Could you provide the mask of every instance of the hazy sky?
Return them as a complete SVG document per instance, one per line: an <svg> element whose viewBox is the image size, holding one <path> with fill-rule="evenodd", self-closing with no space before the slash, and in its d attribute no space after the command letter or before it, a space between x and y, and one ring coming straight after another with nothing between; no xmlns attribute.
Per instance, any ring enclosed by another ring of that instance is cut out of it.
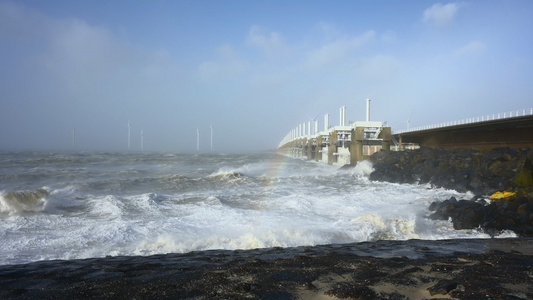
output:
<svg viewBox="0 0 533 300"><path fill-rule="evenodd" d="M219 152L241 152L274 149L291 128L317 115L322 129L323 113L330 113L330 124L338 124L339 107L346 105L348 121L365 120L365 98L372 98L372 120L386 121L395 130L405 129L409 115L411 127L533 107L533 1L524 0L451 2L409 1L117 1L0 1L0 150L34 149L39 150L90 150L127 151L128 120L131 125L131 151L139 151L143 129L145 151L196 152L196 130L200 131L202 151L209 151L210 124L214 127L214 149ZM75 127L76 145L71 139Z"/></svg>

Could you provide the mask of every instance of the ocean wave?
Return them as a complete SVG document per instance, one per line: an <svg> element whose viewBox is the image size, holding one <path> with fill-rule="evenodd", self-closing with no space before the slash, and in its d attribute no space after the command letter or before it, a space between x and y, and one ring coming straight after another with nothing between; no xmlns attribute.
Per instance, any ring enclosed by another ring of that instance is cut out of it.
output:
<svg viewBox="0 0 533 300"><path fill-rule="evenodd" d="M174 174L174 175L163 177L159 179L162 182L180 182L188 180L192 179L191 178L187 176Z"/></svg>
<svg viewBox="0 0 533 300"><path fill-rule="evenodd" d="M414 219L397 218L385 219L378 215L374 214L366 214L354 220L354 223L358 228L357 234L362 234L365 236L360 237L359 240L371 241L382 240L396 240L417 239L421 238L417 232L416 223Z"/></svg>
<svg viewBox="0 0 533 300"><path fill-rule="evenodd" d="M153 216L159 216L161 213L159 206L160 206L160 202L164 201L167 197L154 193L147 193L145 194L135 195L124 197L123 201L125 205L124 208L129 212L137 214L145 214Z"/></svg>
<svg viewBox="0 0 533 300"><path fill-rule="evenodd" d="M48 188L44 187L33 191L29 190L19 191L4 193L0 193L0 212L5 213L12 214L16 214L24 212L36 212L43 211L46 203L46 198L50 193Z"/></svg>
<svg viewBox="0 0 533 300"><path fill-rule="evenodd" d="M222 167L217 171L207 176L207 178L219 180L224 181L233 181L242 179L246 177L246 175L239 171L239 168L236 169L227 167Z"/></svg>
<svg viewBox="0 0 533 300"><path fill-rule="evenodd" d="M357 175L357 176L369 178L367 177L374 171L372 162L368 160L365 160L358 163L357 164L353 170L353 174Z"/></svg>
<svg viewBox="0 0 533 300"><path fill-rule="evenodd" d="M125 205L121 200L116 197L112 195L108 195L103 197L90 199L88 202L91 208L90 209L89 215L96 218L101 218L105 219L110 220L121 218L124 213L126 209Z"/></svg>

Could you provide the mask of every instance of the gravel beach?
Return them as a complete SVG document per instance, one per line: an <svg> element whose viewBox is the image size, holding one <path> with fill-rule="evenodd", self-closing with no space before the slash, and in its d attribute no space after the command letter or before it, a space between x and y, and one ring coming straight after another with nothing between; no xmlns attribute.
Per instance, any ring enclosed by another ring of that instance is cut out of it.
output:
<svg viewBox="0 0 533 300"><path fill-rule="evenodd" d="M185 299L533 299L533 238L516 238L511 239L485 239L428 241L420 240L396 241L383 241L307 247L258 249L254 250L217 250L165 255L98 258L62 261L43 261L20 265L0 265L0 298L5 299Z"/></svg>

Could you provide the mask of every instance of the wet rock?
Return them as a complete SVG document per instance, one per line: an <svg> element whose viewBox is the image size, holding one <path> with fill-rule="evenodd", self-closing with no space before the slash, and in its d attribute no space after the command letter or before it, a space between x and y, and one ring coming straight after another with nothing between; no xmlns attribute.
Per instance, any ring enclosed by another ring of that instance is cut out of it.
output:
<svg viewBox="0 0 533 300"><path fill-rule="evenodd" d="M479 151L468 149L449 150L422 148L414 151L389 152L381 151L370 157L373 164L374 172L370 174L370 180L385 181L396 183L411 183L430 184L437 187L452 189L462 192L470 191L478 195L469 200L458 200L453 197L445 201L432 203L428 209L433 212L428 218L436 220L451 220L455 229L471 229L480 228L493 236L503 230L511 230L521 236L533 236L533 149L520 150L507 148L496 148L490 151ZM487 203L482 195L491 195L496 191L514 191L518 195L515 199L504 200Z"/></svg>
<svg viewBox="0 0 533 300"><path fill-rule="evenodd" d="M533 277L531 273L533 257L533 239L529 238L511 239L489 239L425 241L421 240L389 241L298 247L243 250L215 250L186 253L148 256L96 258L65 261L43 261L21 265L0 266L0 299L307 299L311 298L366 299L412 299L413 292L428 292L442 298L467 299L533 299ZM117 275L112 277L105 275L111 272ZM498 251L489 251L485 249L502 249Z"/></svg>
<svg viewBox="0 0 533 300"><path fill-rule="evenodd" d="M466 229L473 229L479 227L479 224L482 218L481 204L477 203L467 202L469 204L456 208L454 217L452 219L453 226L455 230Z"/></svg>
<svg viewBox="0 0 533 300"><path fill-rule="evenodd" d="M469 200L458 200L453 197L444 201L431 203L428 209L434 212L427 217L434 220L446 220L451 219L454 229L471 229L480 228L491 235L495 235L504 230L510 230L521 236L533 237L533 198L527 197L520 197L512 199L493 201L489 203L479 196L476 196Z"/></svg>
<svg viewBox="0 0 533 300"><path fill-rule="evenodd" d="M490 151L478 151L470 149L447 150L422 148L418 150L394 152L381 151L374 154L371 158L373 165L374 171L370 176L370 180L385 181L399 183L429 183L435 186L456 190L462 192L469 191L479 194L490 194L497 190L508 190L520 188L533 189L533 149L520 150L505 148L497 148Z"/></svg>
<svg viewBox="0 0 533 300"><path fill-rule="evenodd" d="M347 283L340 283L333 289L325 293L334 296L338 298L352 298L364 300L378 299L378 295L375 291L370 288L366 286L360 286Z"/></svg>
<svg viewBox="0 0 533 300"><path fill-rule="evenodd" d="M436 294L441 294L445 295L449 293L453 290L458 289L464 291L464 286L456 282L445 280L441 280L435 285L429 288L428 289L429 292L431 296L438 295Z"/></svg>
<svg viewBox="0 0 533 300"><path fill-rule="evenodd" d="M463 200L457 201L454 197L453 197L440 203L432 203L429 209L436 211L428 217L431 219L438 220L447 220L451 218L453 223L454 229L473 229L478 227L483 217L483 204L479 202L470 200Z"/></svg>

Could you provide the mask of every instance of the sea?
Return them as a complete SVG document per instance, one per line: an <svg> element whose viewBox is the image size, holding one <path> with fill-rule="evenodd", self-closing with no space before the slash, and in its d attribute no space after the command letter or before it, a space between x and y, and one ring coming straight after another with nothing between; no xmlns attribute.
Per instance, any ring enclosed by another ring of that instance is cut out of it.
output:
<svg viewBox="0 0 533 300"><path fill-rule="evenodd" d="M114 256L142 256L219 249L227 250L324 245L383 240L491 238L479 230L454 230L451 221L428 219L430 203L450 198L469 199L475 195L434 187L429 184L398 184L370 181L367 176L372 172L372 164L367 161L361 162L354 168L345 169L320 163L286 157L273 152L241 154L202 153L196 154L158 153L48 152L0 152L0 265L21 264L44 260L66 260ZM513 232L503 232L499 237L515 237Z"/></svg>

